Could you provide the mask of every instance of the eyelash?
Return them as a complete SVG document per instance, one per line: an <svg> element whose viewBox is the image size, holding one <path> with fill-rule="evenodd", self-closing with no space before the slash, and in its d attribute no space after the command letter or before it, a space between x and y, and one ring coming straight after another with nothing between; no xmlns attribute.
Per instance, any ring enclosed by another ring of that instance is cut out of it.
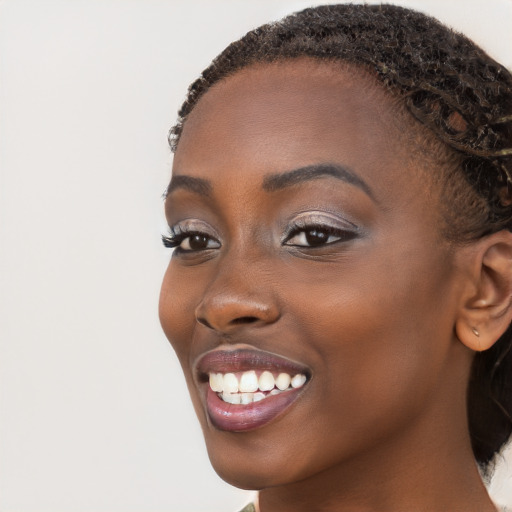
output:
<svg viewBox="0 0 512 512"><path fill-rule="evenodd" d="M173 227L169 229L167 234L161 236L162 242L165 247L173 249L179 246L185 236L190 234L184 232L178 227Z"/></svg>
<svg viewBox="0 0 512 512"><path fill-rule="evenodd" d="M283 245L313 249L317 247L323 247L334 244L338 242L346 242L356 237L357 233L355 229L350 229L336 228L329 225L318 223L311 223L311 224L300 222L302 223L297 223L290 228L283 241L282 240ZM313 245L309 245L291 244L287 243L301 233L304 233L305 240L307 243L307 236L315 231L327 235L327 241L319 243L317 246ZM338 239L330 242L328 240L331 236L339 238Z"/></svg>
<svg viewBox="0 0 512 512"><path fill-rule="evenodd" d="M171 248L172 249L178 247L182 240L182 237L169 233L169 234L161 236L162 241L163 245L167 248Z"/></svg>
<svg viewBox="0 0 512 512"><path fill-rule="evenodd" d="M165 247L173 249L176 249L177 252L188 253L211 249L213 247L206 247L203 249L185 249L179 246L187 239L196 236L202 237L208 240L207 244L211 241L220 245L220 244L217 240L206 233L196 230L186 230L177 225L177 227L170 228L168 235L162 235L162 242Z"/></svg>
<svg viewBox="0 0 512 512"><path fill-rule="evenodd" d="M313 249L317 247L322 247L340 242L349 241L357 236L356 230L337 228L327 225L319 223L313 223L309 224L301 222L293 225L288 231L282 241L283 245ZM208 234L204 232L196 230L187 230L177 226L170 228L168 235L162 235L162 242L165 247L177 250L177 252L186 253L198 252L202 250L207 250L220 247L220 242ZM321 241L316 247L315 245L291 244L287 243L301 233L305 233L304 238L307 243L307 235L315 232L327 235L327 242ZM185 249L180 246L185 240L194 236L198 236L208 240L207 244L212 241L218 245L218 247L206 247L202 249ZM329 242L329 237L337 237L337 240Z"/></svg>

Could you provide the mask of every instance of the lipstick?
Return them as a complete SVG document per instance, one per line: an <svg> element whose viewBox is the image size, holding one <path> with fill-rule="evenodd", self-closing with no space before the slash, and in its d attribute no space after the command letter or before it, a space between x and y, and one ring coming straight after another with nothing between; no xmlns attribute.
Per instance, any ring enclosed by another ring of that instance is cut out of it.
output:
<svg viewBox="0 0 512 512"><path fill-rule="evenodd" d="M311 373L306 366L281 356L260 350L245 348L238 348L229 350L218 349L207 353L200 358L196 365L197 378L204 393L206 412L212 424L220 430L240 432L261 428L288 410L291 405L302 395Z"/></svg>

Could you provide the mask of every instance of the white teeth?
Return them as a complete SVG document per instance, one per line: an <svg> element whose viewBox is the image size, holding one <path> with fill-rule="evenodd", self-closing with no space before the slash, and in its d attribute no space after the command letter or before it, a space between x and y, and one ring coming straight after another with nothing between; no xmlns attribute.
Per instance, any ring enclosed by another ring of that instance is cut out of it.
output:
<svg viewBox="0 0 512 512"><path fill-rule="evenodd" d="M303 374L297 374L292 377L288 374L283 372L276 377L269 371L263 371L259 378L254 370L243 372L238 380L236 373L211 373L209 376L209 383L212 390L218 394L226 402L232 404L248 404L262 400L269 396L273 396L290 389L296 389L301 387L307 382L307 377Z"/></svg>
<svg viewBox="0 0 512 512"><path fill-rule="evenodd" d="M280 390L282 391L287 389L290 385L291 379L290 375L289 375L285 373L280 373L275 382L276 387Z"/></svg>
<svg viewBox="0 0 512 512"><path fill-rule="evenodd" d="M275 380L272 374L268 371L264 371L261 375L259 379L259 386L258 386L261 391L269 391L273 389L275 385Z"/></svg>
<svg viewBox="0 0 512 512"><path fill-rule="evenodd" d="M225 393L237 393L239 390L238 380L236 376L232 373L228 373L224 375L223 382L223 387L222 391Z"/></svg>
<svg viewBox="0 0 512 512"><path fill-rule="evenodd" d="M248 404L253 402L254 394L255 393L251 393L247 392L249 393L241 393L241 399L240 403L243 404Z"/></svg>
<svg viewBox="0 0 512 512"><path fill-rule="evenodd" d="M246 393L252 393L258 390L258 379L255 371L249 371L243 373L241 377L240 382L239 388L241 392Z"/></svg>
<svg viewBox="0 0 512 512"><path fill-rule="evenodd" d="M255 393L250 392L246 393L240 393L239 396L241 397L239 403L244 405L259 401L265 398L265 396L263 393L259 392Z"/></svg>
<svg viewBox="0 0 512 512"><path fill-rule="evenodd" d="M213 391L216 392L222 392L223 390L223 382L224 378L222 373L211 373L209 379L210 386Z"/></svg>
<svg viewBox="0 0 512 512"><path fill-rule="evenodd" d="M302 374L296 374L291 380L291 386L294 388L299 388L303 386L306 381L306 376Z"/></svg>
<svg viewBox="0 0 512 512"><path fill-rule="evenodd" d="M241 402L241 394L237 393L225 393L225 391L222 395L222 400L228 403L233 404L240 404Z"/></svg>

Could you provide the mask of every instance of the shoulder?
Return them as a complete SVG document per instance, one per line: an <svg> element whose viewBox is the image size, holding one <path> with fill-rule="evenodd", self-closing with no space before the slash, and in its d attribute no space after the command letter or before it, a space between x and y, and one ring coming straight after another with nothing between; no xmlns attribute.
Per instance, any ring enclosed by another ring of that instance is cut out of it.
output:
<svg viewBox="0 0 512 512"><path fill-rule="evenodd" d="M240 512L256 512L256 509L254 504L252 503L250 503L244 507Z"/></svg>

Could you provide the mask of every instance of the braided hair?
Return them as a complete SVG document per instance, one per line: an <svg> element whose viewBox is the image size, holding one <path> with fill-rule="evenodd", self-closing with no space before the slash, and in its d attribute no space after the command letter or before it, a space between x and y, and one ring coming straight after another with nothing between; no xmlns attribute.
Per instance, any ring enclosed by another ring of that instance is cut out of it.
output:
<svg viewBox="0 0 512 512"><path fill-rule="evenodd" d="M242 69L253 65L307 57L330 62L343 62L372 74L427 131L431 140L450 156L452 172L445 171L449 184L445 191L448 218L446 236L455 242L464 243L503 229L512 230L512 74L470 40L446 27L432 17L399 6L341 4L309 8L278 21L261 26L228 46L189 88L188 95L180 110L177 123L169 132L170 147L175 151L188 116L211 86ZM468 421L474 455L482 469L488 468L495 455L509 438L512 430L512 327L489 350L475 354L468 389Z"/></svg>

